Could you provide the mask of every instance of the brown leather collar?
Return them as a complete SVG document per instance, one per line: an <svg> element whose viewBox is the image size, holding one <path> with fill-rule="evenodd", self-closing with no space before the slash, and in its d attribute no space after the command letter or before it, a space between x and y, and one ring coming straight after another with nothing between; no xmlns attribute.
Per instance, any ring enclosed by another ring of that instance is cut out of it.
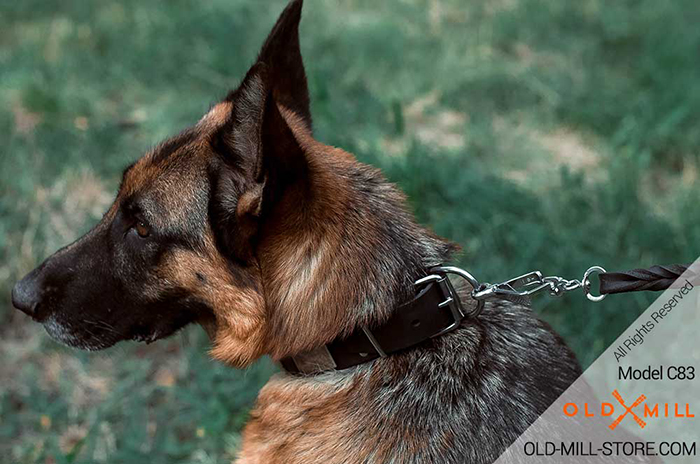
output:
<svg viewBox="0 0 700 464"><path fill-rule="evenodd" d="M457 328L465 317L461 303L447 275L443 274L435 277L421 287L414 299L398 307L391 317L382 324L372 328L364 327L356 330L346 338L338 339L311 351L282 359L280 364L288 373L309 375L331 370L339 370L348 368L413 347L431 338L445 334Z"/></svg>

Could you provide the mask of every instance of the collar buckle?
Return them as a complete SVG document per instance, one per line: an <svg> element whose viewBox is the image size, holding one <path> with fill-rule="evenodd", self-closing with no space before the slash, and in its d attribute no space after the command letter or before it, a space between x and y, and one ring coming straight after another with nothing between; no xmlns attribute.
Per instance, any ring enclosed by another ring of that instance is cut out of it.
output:
<svg viewBox="0 0 700 464"><path fill-rule="evenodd" d="M420 287L433 283L437 284L441 290L445 298L442 302L437 305L439 309L447 308L450 312L453 318L453 323L431 336L433 338L441 336L458 328L463 320L468 317L476 317L481 311L483 307L483 300L476 300L476 305L475 309L467 313L464 309L458 294L449 278L449 274L454 274L468 281L472 288L476 289L480 287L479 282L469 273L459 268L448 266L440 266L431 269L431 274L416 281L415 286Z"/></svg>
<svg viewBox="0 0 700 464"><path fill-rule="evenodd" d="M468 272L460 268L453 266L438 266L431 269L431 274L416 281L415 284L418 287L433 283L438 283L446 297L445 301L438 306L441 308L447 305L455 318L455 323L434 336L438 336L455 329L461 322L465 318L472 318L476 317L482 312L484 305L484 299L473 298L476 304L471 311L466 312L453 285L449 279L450 274L455 275L467 281L472 288L471 293L472 295L483 287L476 278Z"/></svg>
<svg viewBox="0 0 700 464"><path fill-rule="evenodd" d="M452 315L454 322L437 333L431 336L431 338L436 338L452 331L459 327L465 317L460 300L448 276L445 275L440 279L436 281L445 296L445 300L438 304L438 308L442 310L447 307Z"/></svg>

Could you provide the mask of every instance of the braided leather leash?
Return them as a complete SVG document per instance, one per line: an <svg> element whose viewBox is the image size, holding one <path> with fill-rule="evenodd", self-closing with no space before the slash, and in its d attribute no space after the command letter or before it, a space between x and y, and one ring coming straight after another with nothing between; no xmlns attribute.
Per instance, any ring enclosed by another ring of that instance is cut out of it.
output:
<svg viewBox="0 0 700 464"><path fill-rule="evenodd" d="M599 274L600 286L600 294L611 294L641 291L661 291L667 289L688 269L689 265L672 264L674 265L656 265L646 269L636 269L624 272L605 272Z"/></svg>

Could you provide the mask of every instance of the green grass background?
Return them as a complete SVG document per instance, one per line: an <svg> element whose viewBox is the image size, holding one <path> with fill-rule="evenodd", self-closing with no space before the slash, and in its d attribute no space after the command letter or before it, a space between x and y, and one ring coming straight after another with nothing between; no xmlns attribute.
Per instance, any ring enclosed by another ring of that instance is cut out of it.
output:
<svg viewBox="0 0 700 464"><path fill-rule="evenodd" d="M406 191L419 220L465 248L459 262L484 281L495 281L534 269L577 279L593 263L615 271L660 263L692 262L700 253L700 218L698 177L700 138L700 4L695 0L576 0L382 0L307 0L301 32L311 91L317 139L355 152L359 159L378 166ZM207 341L198 327L151 346L125 344L96 355L73 351L51 342L41 328L11 308L9 293L14 281L59 247L86 231L100 216L115 192L121 169L162 138L192 124L243 75L284 4L283 0L60 1L27 0L0 3L0 353L0 463L225 463L233 458L248 409L274 367L265 360L244 372L230 369L207 359ZM652 295L616 296L597 304L588 303L579 292L560 299L536 298L533 306L566 338L586 366L648 305Z"/></svg>

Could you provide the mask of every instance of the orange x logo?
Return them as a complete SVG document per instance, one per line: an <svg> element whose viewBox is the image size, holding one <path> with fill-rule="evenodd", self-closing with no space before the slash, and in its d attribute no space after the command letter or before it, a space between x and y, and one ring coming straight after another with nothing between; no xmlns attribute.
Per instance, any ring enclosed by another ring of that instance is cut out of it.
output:
<svg viewBox="0 0 700 464"><path fill-rule="evenodd" d="M630 407L626 406L621 396L617 390L613 390L612 394L625 409L625 412L618 417L609 427L612 430L614 430L624 418L627 414L631 414L639 426L643 429L647 424L631 410L646 400L645 395L640 395L634 403Z"/></svg>

